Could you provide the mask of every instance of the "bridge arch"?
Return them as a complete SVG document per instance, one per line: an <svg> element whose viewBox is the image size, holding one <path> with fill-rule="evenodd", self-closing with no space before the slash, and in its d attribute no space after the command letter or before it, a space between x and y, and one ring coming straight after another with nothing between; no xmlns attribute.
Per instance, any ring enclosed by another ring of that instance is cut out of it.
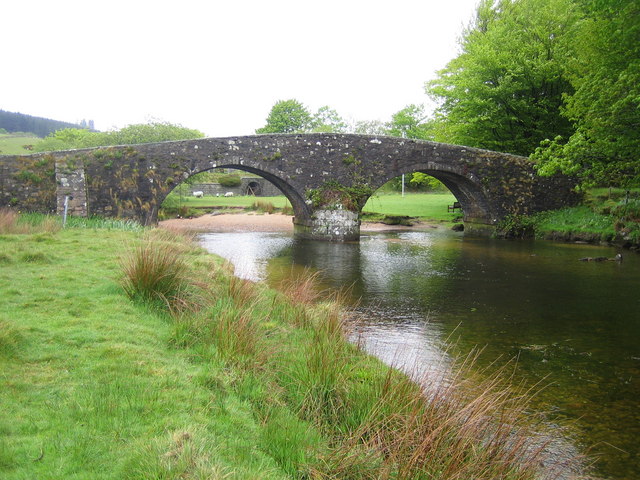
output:
<svg viewBox="0 0 640 480"><path fill-rule="evenodd" d="M213 167L195 171L189 174L185 179L192 177L194 175L213 170L222 169L231 169L243 171L257 175L273 184L288 199L291 204L295 217L307 220L311 217L311 210L304 197L284 179L270 172L247 165L239 164L221 164ZM159 198L159 204L161 204L170 192L168 192Z"/></svg>
<svg viewBox="0 0 640 480"><path fill-rule="evenodd" d="M491 211L491 205L487 196L478 181L468 177L461 169L445 164L436 164L432 162L427 162L427 164L422 166L418 165L399 169L400 175L405 175L419 172L433 177L442 182L449 191L453 194L457 201L461 204L465 222L470 223L491 225L496 223L496 219L497 215ZM384 176L373 186L376 190L395 177Z"/></svg>

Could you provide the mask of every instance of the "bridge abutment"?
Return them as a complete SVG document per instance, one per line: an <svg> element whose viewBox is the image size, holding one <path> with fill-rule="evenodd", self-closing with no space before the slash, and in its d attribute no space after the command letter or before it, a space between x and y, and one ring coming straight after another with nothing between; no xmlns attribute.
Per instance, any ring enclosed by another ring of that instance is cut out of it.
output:
<svg viewBox="0 0 640 480"><path fill-rule="evenodd" d="M344 209L333 208L331 209L316 209L309 218L301 220L294 219L294 233L297 237L320 240L339 242L358 241L360 236L360 218L358 213Z"/></svg>

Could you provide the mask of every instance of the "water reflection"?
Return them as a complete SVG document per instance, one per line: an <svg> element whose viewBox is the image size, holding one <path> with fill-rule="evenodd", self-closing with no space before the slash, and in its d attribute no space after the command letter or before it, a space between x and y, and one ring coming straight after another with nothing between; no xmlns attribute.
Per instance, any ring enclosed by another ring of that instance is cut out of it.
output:
<svg viewBox="0 0 640 480"><path fill-rule="evenodd" d="M640 407L640 256L626 253L624 262L579 262L579 257L615 256L612 248L529 241L508 242L423 232L399 232L363 236L360 243L342 244L297 240L278 234L218 234L204 236L205 246L235 263L237 275L257 280L277 281L294 269L313 268L322 272L322 281L331 288L351 287L366 321L356 326L355 334L365 347L388 363L410 368L448 365L441 345L452 338L454 355L463 356L478 346L484 347L480 367L499 359L518 358L517 377L531 385L541 382L551 384L535 400L539 409L554 412L557 418L575 426L573 433L576 444L596 446L593 452L601 456L597 474L610 479L640 478Z"/></svg>
<svg viewBox="0 0 640 480"><path fill-rule="evenodd" d="M265 280L267 263L272 258L276 256L284 249L291 245L293 241L290 237L279 234L271 233L239 232L241 233L206 233L200 235L200 242L205 249L226 259L234 265L234 274L238 277L254 281L260 281Z"/></svg>

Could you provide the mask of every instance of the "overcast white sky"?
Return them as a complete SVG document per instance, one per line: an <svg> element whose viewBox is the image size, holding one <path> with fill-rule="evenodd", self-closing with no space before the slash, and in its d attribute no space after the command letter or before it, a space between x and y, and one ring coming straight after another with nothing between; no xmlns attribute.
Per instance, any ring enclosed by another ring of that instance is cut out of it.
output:
<svg viewBox="0 0 640 480"><path fill-rule="evenodd" d="M0 9L0 44L3 69L0 78L0 109L73 122L92 118L100 131L157 119L201 130L209 136L245 135L262 126L274 102L295 97L313 111L326 104L352 120L389 120L392 114L411 103L428 103L423 85L457 53L457 40L472 16L478 0L328 0L311 2L303 0L108 0L5 0Z"/></svg>

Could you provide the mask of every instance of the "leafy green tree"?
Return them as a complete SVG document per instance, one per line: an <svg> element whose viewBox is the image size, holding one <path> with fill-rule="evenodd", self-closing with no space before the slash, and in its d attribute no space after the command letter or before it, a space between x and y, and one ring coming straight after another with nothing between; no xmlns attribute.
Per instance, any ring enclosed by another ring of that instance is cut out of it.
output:
<svg viewBox="0 0 640 480"><path fill-rule="evenodd" d="M413 139L434 140L434 127L433 122L424 111L424 106L420 105L411 104L392 115L392 119L386 126L386 134L393 136ZM438 180L421 172L414 172L406 178L405 186L413 189L422 190L440 190L445 189L444 185ZM390 181L391 188L395 190L402 190L402 178L398 177Z"/></svg>
<svg viewBox="0 0 640 480"><path fill-rule="evenodd" d="M306 107L301 103L294 99L278 101L272 108L266 120L266 125L256 130L257 134L274 133L299 133L309 131L313 125L313 120L312 116Z"/></svg>
<svg viewBox="0 0 640 480"><path fill-rule="evenodd" d="M446 191L447 189L442 182L435 178L431 176L421 172L414 172L411 176L409 183L412 187L423 190L438 191Z"/></svg>
<svg viewBox="0 0 640 480"><path fill-rule="evenodd" d="M426 84L426 92L440 104L436 111L436 140L523 155L531 154L543 139L574 133L571 122L561 114L563 96L572 93L572 87L565 75L565 64L568 60L566 43L577 18L576 9L570 0L483 0L478 7L475 20L463 34L461 42L462 52L439 72L436 79Z"/></svg>
<svg viewBox="0 0 640 480"><path fill-rule="evenodd" d="M388 130L386 124L378 120L361 120L354 123L350 129L353 133L357 134L366 135L388 135Z"/></svg>
<svg viewBox="0 0 640 480"><path fill-rule="evenodd" d="M387 134L393 136L407 138L429 140L433 140L434 136L433 128L433 124L429 117L424 111L424 106L420 105L411 104L397 112L393 116L387 127Z"/></svg>
<svg viewBox="0 0 640 480"><path fill-rule="evenodd" d="M86 129L66 128L50 134L37 144L34 150L39 151L52 151L115 145L127 145L175 140L184 140L204 137L203 132L168 123L152 123L150 124L138 124L130 125L121 129L108 132L94 132Z"/></svg>
<svg viewBox="0 0 640 480"><path fill-rule="evenodd" d="M317 112L313 117L311 131L318 133L346 133L347 129L347 124L343 118L333 109L327 106L320 107Z"/></svg>
<svg viewBox="0 0 640 480"><path fill-rule="evenodd" d="M579 176L584 186L605 185L628 187L640 185L640 63L640 5L637 0L583 0L585 17L574 31L572 59L568 66L575 93L568 97L565 114L578 127L573 135L544 142L532 157L538 161L539 174L561 172Z"/></svg>
<svg viewBox="0 0 640 480"><path fill-rule="evenodd" d="M129 125L121 129L105 133L110 145L126 145L181 140L200 138L204 137L203 133L194 129L189 129L182 126L164 122L156 122L154 123Z"/></svg>
<svg viewBox="0 0 640 480"><path fill-rule="evenodd" d="M92 132L86 129L72 128L66 128L56 131L48 135L33 148L38 152L87 148L106 145L105 134L98 132Z"/></svg>

